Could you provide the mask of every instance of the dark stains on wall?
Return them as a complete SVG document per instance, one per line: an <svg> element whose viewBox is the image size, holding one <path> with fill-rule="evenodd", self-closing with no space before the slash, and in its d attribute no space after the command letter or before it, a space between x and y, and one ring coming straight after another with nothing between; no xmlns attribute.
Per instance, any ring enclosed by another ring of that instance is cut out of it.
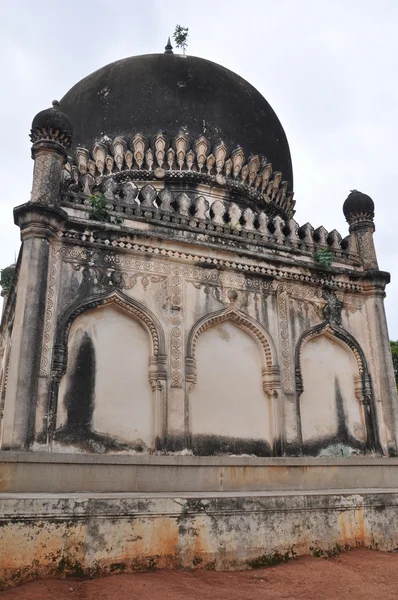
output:
<svg viewBox="0 0 398 600"><path fill-rule="evenodd" d="M189 449L191 446L191 436L188 434L184 434L178 435L176 434L172 435L168 434L166 438L164 443L164 445L158 437L157 442L157 450L162 450L166 453L171 452L169 453L180 452Z"/></svg>
<svg viewBox="0 0 398 600"><path fill-rule="evenodd" d="M272 451L268 441L246 438L238 438L226 436L199 434L192 435L192 450L194 455L201 456L210 456L232 454L242 454L253 455L261 457L272 457Z"/></svg>
<svg viewBox="0 0 398 600"><path fill-rule="evenodd" d="M65 427L82 435L86 435L91 428L94 409L96 364L94 345L88 333L84 331L78 350L72 358L72 367L68 386L65 397L65 406L67 413L67 422Z"/></svg>
<svg viewBox="0 0 398 600"><path fill-rule="evenodd" d="M337 375L334 382L335 388L335 399L337 422L337 429L336 434L305 442L303 445L304 454L312 456L317 456L323 450L325 450L331 446L339 446L343 451L343 447L350 448L356 453L366 453L367 447L366 442L361 441L354 437L349 431L347 425L347 417L344 404L344 400Z"/></svg>
<svg viewBox="0 0 398 600"><path fill-rule="evenodd" d="M365 356L361 346L353 336L341 326L341 311L343 306L334 293L325 287L323 297L328 301L323 310L323 314L326 320L302 333L296 345L295 356L296 389L298 393L298 399L304 390L300 360L300 351L307 338L323 334L326 325L331 329L336 339L344 343L348 350L357 354L361 365L360 370L363 413L366 431L366 442L361 442L348 432L343 400L337 376L335 380L335 395L338 424L336 435L330 436L317 440L312 440L303 444L303 454L316 455L322 450L331 445L342 444L363 453L368 452L382 454L382 450L378 433L374 394L373 393L371 377L369 373ZM317 368L315 363L312 368Z"/></svg>
<svg viewBox="0 0 398 600"><path fill-rule="evenodd" d="M85 451L102 453L110 451L120 451L132 449L142 452L145 448L145 444L140 441L133 445L122 442L110 436L96 432L92 429L95 404L95 394L96 362L94 345L88 333L83 332L77 347L70 357L72 363L65 396L65 405L67 416L65 425L55 432L54 440L67 445L74 445Z"/></svg>

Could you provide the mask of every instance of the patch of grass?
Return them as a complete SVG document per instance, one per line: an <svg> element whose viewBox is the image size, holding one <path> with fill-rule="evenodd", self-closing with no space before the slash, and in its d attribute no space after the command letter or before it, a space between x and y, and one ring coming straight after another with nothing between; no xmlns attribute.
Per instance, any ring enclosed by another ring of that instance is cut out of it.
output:
<svg viewBox="0 0 398 600"><path fill-rule="evenodd" d="M258 557L251 559L247 561L248 566L254 569L262 568L276 565L293 559L296 554L293 548L284 553L276 552L272 554L264 554Z"/></svg>

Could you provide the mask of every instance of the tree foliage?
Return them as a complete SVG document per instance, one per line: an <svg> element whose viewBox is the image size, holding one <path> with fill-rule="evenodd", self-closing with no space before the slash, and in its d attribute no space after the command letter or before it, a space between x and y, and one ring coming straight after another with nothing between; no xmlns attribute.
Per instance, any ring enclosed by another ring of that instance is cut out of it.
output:
<svg viewBox="0 0 398 600"><path fill-rule="evenodd" d="M180 25L176 25L176 27L173 35L176 45L177 48L182 48L184 55L187 47L188 29L189 28L185 28Z"/></svg>

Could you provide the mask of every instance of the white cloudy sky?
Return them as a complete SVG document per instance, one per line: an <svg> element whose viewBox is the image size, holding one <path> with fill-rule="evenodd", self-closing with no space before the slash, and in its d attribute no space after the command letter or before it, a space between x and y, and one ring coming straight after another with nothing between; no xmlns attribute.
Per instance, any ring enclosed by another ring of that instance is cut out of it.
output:
<svg viewBox="0 0 398 600"><path fill-rule="evenodd" d="M2 78L0 100L0 166L1 186L0 207L0 268L12 263L19 246L18 229L13 225L12 208L29 200L32 171L28 134L33 116L59 98L78 80L107 63L131 55L163 51L167 39L177 23L190 28L188 53L215 61L235 71L257 87L272 105L282 122L290 143L295 178L296 218L301 225L308 221L315 227L323 224L329 231L336 228L345 236L348 230L342 214L342 204L350 189L356 188L372 196L376 205L376 244L380 268L393 274L386 303L391 338L398 339L398 236L396 198L398 115L398 0L252 0L248 2L229 0L192 2L169 0L120 1L0 0L0 65Z"/></svg>

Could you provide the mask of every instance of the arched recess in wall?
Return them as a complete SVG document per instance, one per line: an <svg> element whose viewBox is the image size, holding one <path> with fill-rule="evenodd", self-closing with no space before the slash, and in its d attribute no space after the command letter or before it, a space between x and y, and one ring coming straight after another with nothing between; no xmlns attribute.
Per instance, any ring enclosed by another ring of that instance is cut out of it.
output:
<svg viewBox="0 0 398 600"><path fill-rule="evenodd" d="M321 453L342 453L349 452L349 448L362 452L380 451L377 429L376 415L371 380L364 354L358 342L346 331L327 322L319 325L303 333L296 346L296 388L298 396L300 420L304 454L315 455Z"/></svg>
<svg viewBox="0 0 398 600"><path fill-rule="evenodd" d="M187 405L186 425L194 454L202 455L223 454L252 454L267 456L280 453L280 422L278 398L280 394L280 375L275 352L270 336L254 319L234 308L230 308L203 317L193 326L188 339L186 365Z"/></svg>
<svg viewBox="0 0 398 600"><path fill-rule="evenodd" d="M161 445L165 434L165 414L164 407L166 388L166 364L164 332L158 319L144 306L119 291L106 295L93 297L68 311L61 321L57 331L57 343L54 350L52 400L50 412L52 418L48 435L53 445L70 446L87 451L150 451Z"/></svg>

